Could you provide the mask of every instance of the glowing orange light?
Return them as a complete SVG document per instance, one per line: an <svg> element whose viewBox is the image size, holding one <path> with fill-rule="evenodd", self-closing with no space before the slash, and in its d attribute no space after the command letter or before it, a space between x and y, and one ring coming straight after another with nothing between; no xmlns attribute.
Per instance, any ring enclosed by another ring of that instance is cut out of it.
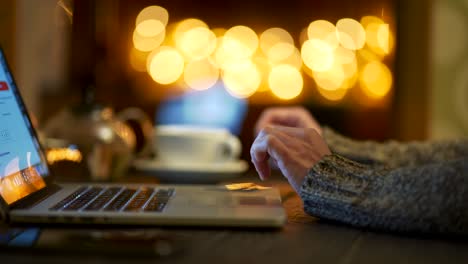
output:
<svg viewBox="0 0 468 264"><path fill-rule="evenodd" d="M248 97L255 93L258 89L260 85L261 81L261 75L256 66L253 62L249 60L244 60L246 61L231 64L229 68L225 70L222 78L226 87L228 92L235 97L244 98Z"/></svg>
<svg viewBox="0 0 468 264"><path fill-rule="evenodd" d="M361 87L367 96L374 99L378 99L382 98L388 94L391 88L392 84L392 75L390 71L387 66L382 63L378 61L373 61L364 66L360 78Z"/></svg>
<svg viewBox="0 0 468 264"><path fill-rule="evenodd" d="M148 57L148 72L155 82L162 84L169 84L175 82L182 75L184 68L184 60L181 54L175 49L171 47L163 46L155 52Z"/></svg>
<svg viewBox="0 0 468 264"><path fill-rule="evenodd" d="M204 90L208 89L214 85L217 81L219 76L219 70L207 59L197 61L193 61L187 64L184 71L184 80L187 85L193 89L198 90Z"/></svg>
<svg viewBox="0 0 468 264"><path fill-rule="evenodd" d="M142 22L146 20L155 20L160 21L165 27L167 24L169 19L169 15L167 10L165 8L158 6L149 6L141 10L136 19L135 24L135 25L139 25Z"/></svg>
<svg viewBox="0 0 468 264"><path fill-rule="evenodd" d="M366 39L366 33L364 29L361 24L357 21L353 19L349 18L344 18L337 21L336 27L338 34L338 38L341 45L345 48L352 50L356 50L360 49L364 46Z"/></svg>
<svg viewBox="0 0 468 264"><path fill-rule="evenodd" d="M279 98L286 100L292 99L298 96L302 92L303 86L303 81L302 76L297 69L290 65L278 65L273 68L270 73L269 78L269 83L271 91Z"/></svg>
<svg viewBox="0 0 468 264"><path fill-rule="evenodd" d="M325 42L333 49L337 47L339 43L336 31L336 27L330 22L325 20L316 20L309 24L307 31L308 38L312 40L313 39L317 39L321 40Z"/></svg>
<svg viewBox="0 0 468 264"><path fill-rule="evenodd" d="M320 40L316 39L312 39L305 42L301 50L301 54L304 64L312 70L318 72L322 72L326 71L331 68L334 62L334 56L333 49L327 42Z"/></svg>

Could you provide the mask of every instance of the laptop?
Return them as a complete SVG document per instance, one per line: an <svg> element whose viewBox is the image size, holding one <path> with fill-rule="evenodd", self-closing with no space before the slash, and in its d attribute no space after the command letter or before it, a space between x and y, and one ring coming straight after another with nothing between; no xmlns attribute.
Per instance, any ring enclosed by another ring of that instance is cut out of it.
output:
<svg viewBox="0 0 468 264"><path fill-rule="evenodd" d="M247 186L237 185L187 185L92 183L60 184L55 182L49 170L45 156L23 101L9 69L3 51L0 46L0 216L10 223L40 223L53 224L58 223L135 225L210 226L261 227L282 227L287 219L278 190L271 188L252 188L252 184Z"/></svg>

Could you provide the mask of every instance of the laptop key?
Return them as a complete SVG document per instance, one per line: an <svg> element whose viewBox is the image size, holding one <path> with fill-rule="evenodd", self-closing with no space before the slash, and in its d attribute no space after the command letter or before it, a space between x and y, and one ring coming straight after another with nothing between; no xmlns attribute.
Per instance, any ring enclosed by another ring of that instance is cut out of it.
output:
<svg viewBox="0 0 468 264"><path fill-rule="evenodd" d="M144 209L144 212L162 212L164 209L168 201L167 199L161 199L156 196L153 196L149 202L147 204Z"/></svg>
<svg viewBox="0 0 468 264"><path fill-rule="evenodd" d="M89 190L80 196L76 198L73 202L65 206L63 210L70 211L75 211L80 209L90 202L93 199L104 189L100 187L94 187Z"/></svg>
<svg viewBox="0 0 468 264"><path fill-rule="evenodd" d="M170 198L174 195L175 191L174 187L169 189L159 189L156 193L147 204L144 209L145 212L162 212L165 208Z"/></svg>
<svg viewBox="0 0 468 264"><path fill-rule="evenodd" d="M143 206L146 202L151 196L154 190L153 188L142 187L140 191L132 200L126 207L124 210L127 211L139 211Z"/></svg>
<svg viewBox="0 0 468 264"><path fill-rule="evenodd" d="M93 201L84 208L85 211L97 211L101 209L116 195L121 191L122 187L111 187L113 188L109 188L106 190Z"/></svg>
<svg viewBox="0 0 468 264"><path fill-rule="evenodd" d="M136 192L138 190L134 189L126 189L120 193L113 201L104 208L105 211L118 211L123 207Z"/></svg>
<svg viewBox="0 0 468 264"><path fill-rule="evenodd" d="M48 209L51 210L56 211L61 209L66 205L73 201L74 199L80 195L89 188L85 186L83 187L81 187L71 194L56 204L50 208Z"/></svg>
<svg viewBox="0 0 468 264"><path fill-rule="evenodd" d="M173 196L174 192L175 192L174 188L169 188L171 189L159 189L155 195L156 196L161 198L163 197L168 198L172 196Z"/></svg>

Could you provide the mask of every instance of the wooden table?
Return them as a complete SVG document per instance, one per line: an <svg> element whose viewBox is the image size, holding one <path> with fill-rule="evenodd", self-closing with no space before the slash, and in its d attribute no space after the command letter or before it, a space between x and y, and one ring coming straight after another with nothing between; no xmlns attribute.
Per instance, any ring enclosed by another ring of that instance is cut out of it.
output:
<svg viewBox="0 0 468 264"><path fill-rule="evenodd" d="M169 228L119 229L59 228L25 229L25 238L20 235L10 241L10 247L4 246L0 247L0 263L131 263L154 263L156 258L161 263L316 263L468 263L468 240L453 240L438 238L413 237L373 232L353 228L342 225L329 223L307 215L303 212L301 201L284 180L277 178L271 183L280 189L288 216L288 221L284 228L271 230L208 228ZM3 239L7 231L15 230L10 227L3 227ZM105 242L97 242L108 235L112 237ZM36 240L34 247L27 244L29 240ZM27 246L23 248L11 247L16 244ZM38 233L38 239L33 238Z"/></svg>

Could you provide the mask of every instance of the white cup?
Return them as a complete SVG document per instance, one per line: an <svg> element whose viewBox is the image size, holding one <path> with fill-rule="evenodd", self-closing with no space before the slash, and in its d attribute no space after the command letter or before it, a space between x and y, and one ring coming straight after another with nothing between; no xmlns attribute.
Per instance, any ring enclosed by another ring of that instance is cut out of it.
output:
<svg viewBox="0 0 468 264"><path fill-rule="evenodd" d="M241 150L241 142L236 136L231 134L228 130L220 128L213 128L179 125L160 125L155 127L154 132L153 149L156 155L156 159L160 162L166 164L203 164L229 162L235 160L239 157Z"/></svg>

